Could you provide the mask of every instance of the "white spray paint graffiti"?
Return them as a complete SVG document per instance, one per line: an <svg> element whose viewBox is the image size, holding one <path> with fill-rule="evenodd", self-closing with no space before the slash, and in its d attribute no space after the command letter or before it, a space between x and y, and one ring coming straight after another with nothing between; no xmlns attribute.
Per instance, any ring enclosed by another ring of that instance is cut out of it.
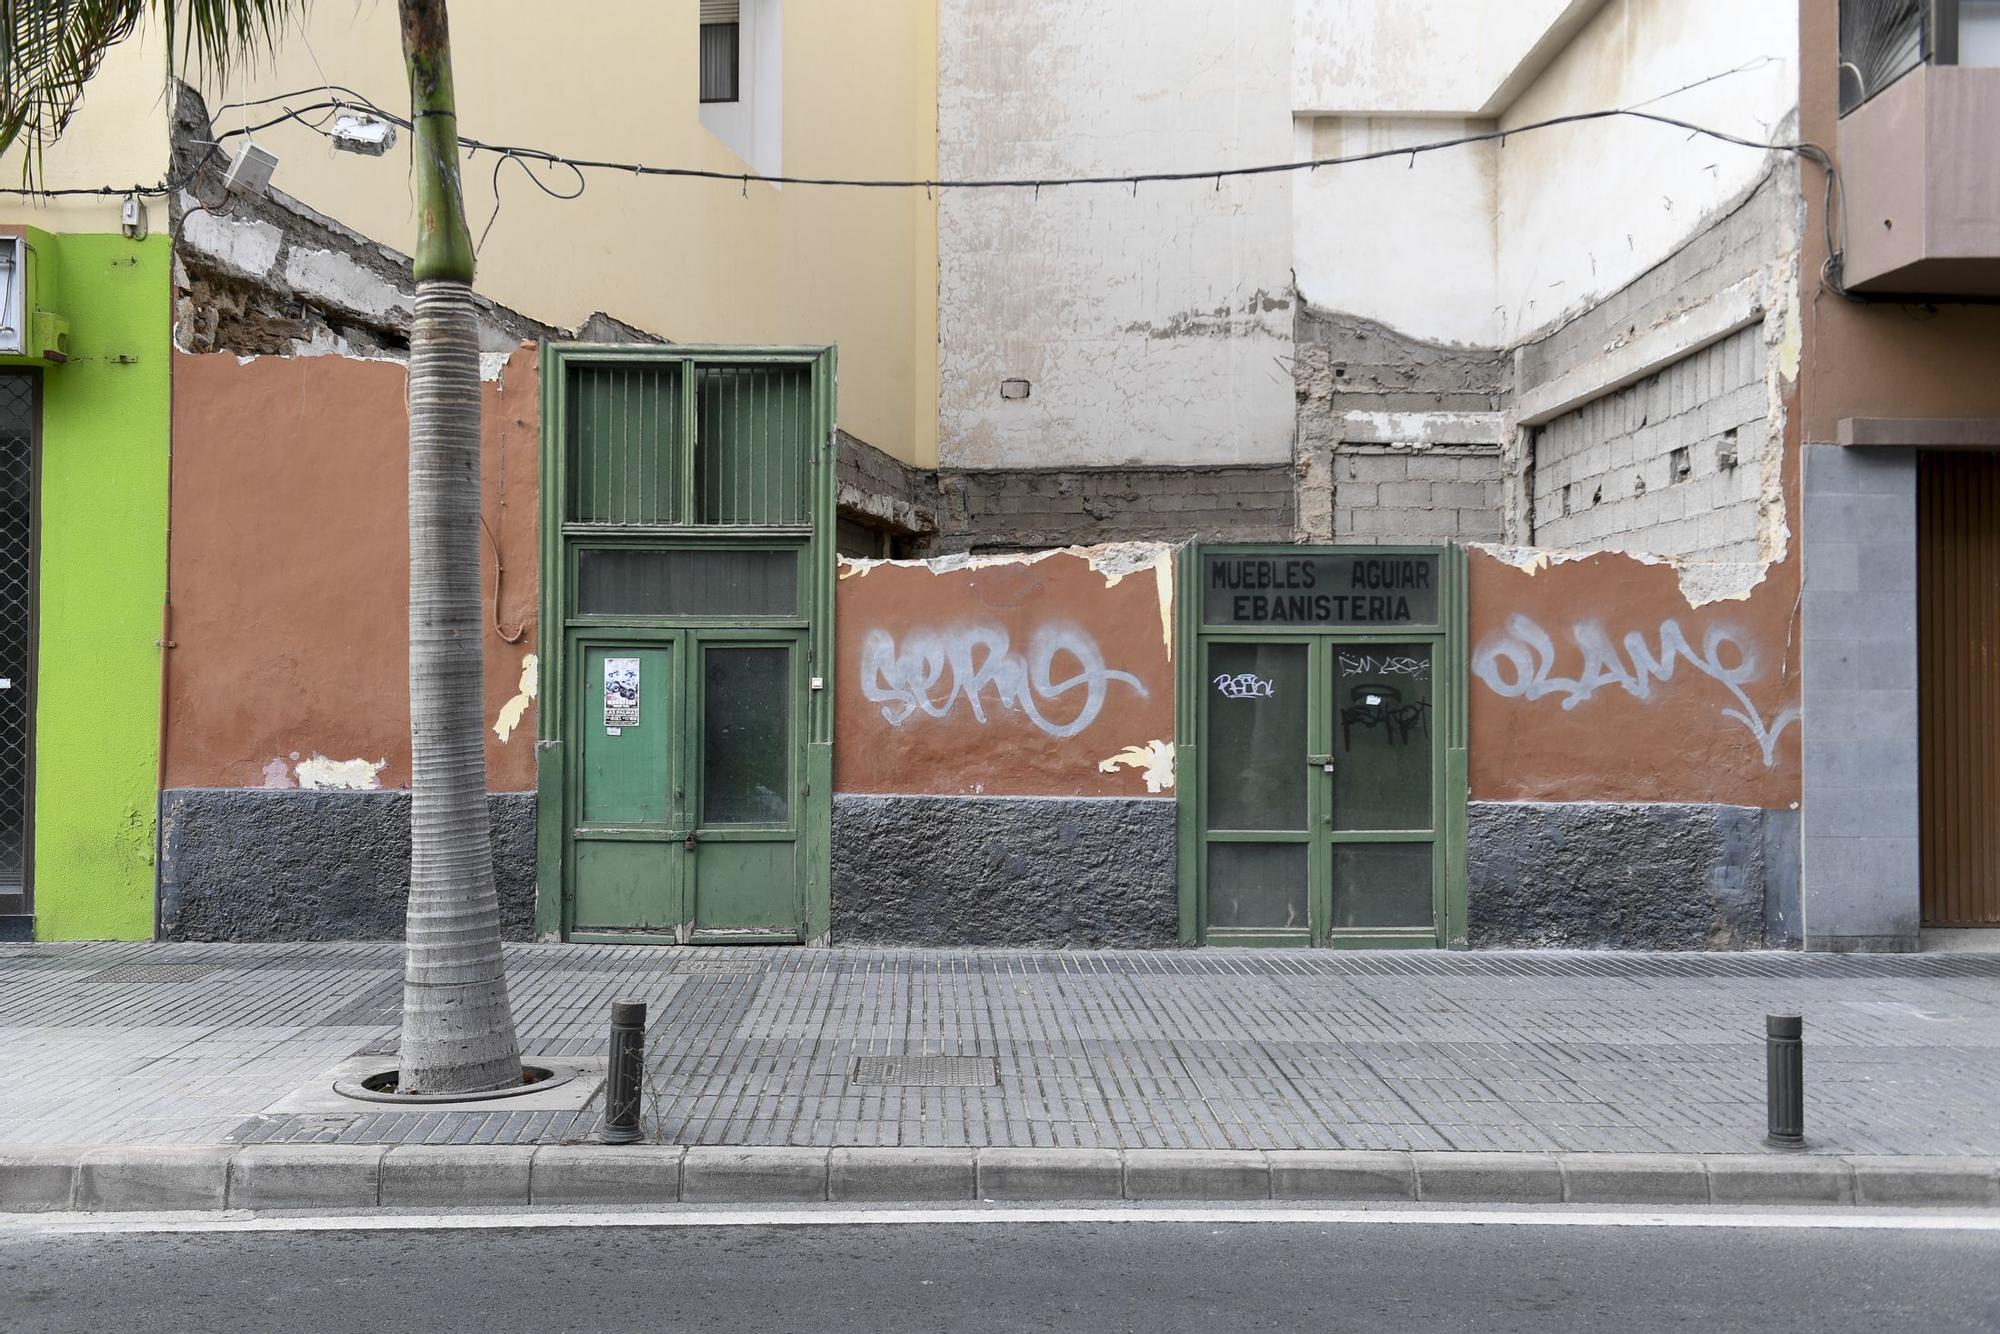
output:
<svg viewBox="0 0 2000 1334"><path fill-rule="evenodd" d="M1472 671L1487 687L1503 697L1535 700L1558 694L1566 711L1592 698L1600 688L1614 684L1636 699L1651 699L1654 681L1671 682L1679 660L1724 686L1743 707L1721 709L1722 716L1743 724L1758 741L1766 767L1775 766L1777 743L1784 730L1801 716L1797 705L1784 705L1766 722L1742 686L1757 678L1759 667L1756 647L1738 631L1716 623L1704 633L1701 652L1696 653L1676 620L1668 618L1659 624L1657 650L1637 631L1624 635L1621 651L1597 621L1580 622L1570 633L1582 661L1576 677L1553 676L1559 653L1551 636L1533 619L1517 614L1509 617L1504 634L1483 642L1472 657Z"/></svg>
<svg viewBox="0 0 2000 1334"><path fill-rule="evenodd" d="M919 714L943 720L962 700L979 723L987 723L984 698L989 691L1001 708L1019 710L1047 735L1064 739L1086 730L1100 715L1113 683L1123 684L1145 698L1146 686L1134 675L1108 667L1096 639L1077 625L1057 622L1043 625L1032 634L1025 652L1014 651L1008 630L996 625L974 625L913 632L899 645L887 630L869 630L860 650L860 687L866 700L883 705L882 716L897 727ZM1081 703L1067 723L1047 717L1040 705L1081 690ZM1058 680L1055 674L1062 659L1073 661L1075 670Z"/></svg>

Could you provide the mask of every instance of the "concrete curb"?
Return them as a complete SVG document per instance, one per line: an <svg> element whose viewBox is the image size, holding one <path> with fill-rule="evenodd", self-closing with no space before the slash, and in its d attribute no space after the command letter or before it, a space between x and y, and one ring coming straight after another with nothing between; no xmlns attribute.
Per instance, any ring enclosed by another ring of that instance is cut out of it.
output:
<svg viewBox="0 0 2000 1334"><path fill-rule="evenodd" d="M309 1208L583 1206L844 1201L922 1202L1134 1200L1169 1201L1479 1202L1491 1204L1786 1205L2000 1208L2000 1157L1191 1150L712 1147L572 1145L401 1145L128 1146L0 1149L0 1213Z"/></svg>

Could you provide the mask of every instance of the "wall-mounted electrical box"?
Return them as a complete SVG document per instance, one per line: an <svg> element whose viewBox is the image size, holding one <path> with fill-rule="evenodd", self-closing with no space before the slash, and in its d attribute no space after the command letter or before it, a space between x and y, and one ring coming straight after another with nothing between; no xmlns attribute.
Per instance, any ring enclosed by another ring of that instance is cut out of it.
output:
<svg viewBox="0 0 2000 1334"><path fill-rule="evenodd" d="M9 227L0 230L0 364L31 362L61 363L68 359L68 327L57 298L56 239L48 233L33 228Z"/></svg>

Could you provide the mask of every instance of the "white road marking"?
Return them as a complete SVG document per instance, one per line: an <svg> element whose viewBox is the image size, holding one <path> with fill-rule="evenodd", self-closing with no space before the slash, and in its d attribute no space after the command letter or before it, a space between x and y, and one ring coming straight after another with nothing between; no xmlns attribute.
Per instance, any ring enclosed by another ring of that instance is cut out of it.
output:
<svg viewBox="0 0 2000 1334"><path fill-rule="evenodd" d="M1174 1223L1248 1225L1375 1225L1930 1231L2000 1231L2000 1213L1878 1213L1844 1210L1803 1212L1625 1211L1559 1208L1540 1210L1497 1208L1251 1208L1192 1205L1185 1207L1089 1208L1077 1207L897 1208L803 1207L601 1213L579 1212L437 1213L266 1216L242 1211L165 1213L16 1215L0 1218L0 1235L476 1230L519 1230L571 1228L700 1228Z"/></svg>

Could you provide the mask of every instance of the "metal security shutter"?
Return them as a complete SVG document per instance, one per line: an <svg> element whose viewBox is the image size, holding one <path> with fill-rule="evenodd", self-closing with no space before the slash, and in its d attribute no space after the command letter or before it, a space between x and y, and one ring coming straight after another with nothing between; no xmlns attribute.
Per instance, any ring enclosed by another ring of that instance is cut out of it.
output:
<svg viewBox="0 0 2000 1334"><path fill-rule="evenodd" d="M29 912L33 731L32 675L35 637L35 555L37 379L26 372L0 372L0 915Z"/></svg>
<svg viewBox="0 0 2000 1334"><path fill-rule="evenodd" d="M1930 927L2000 927L2000 452L1919 454L1918 520L1919 718L1921 757L1922 923Z"/></svg>

